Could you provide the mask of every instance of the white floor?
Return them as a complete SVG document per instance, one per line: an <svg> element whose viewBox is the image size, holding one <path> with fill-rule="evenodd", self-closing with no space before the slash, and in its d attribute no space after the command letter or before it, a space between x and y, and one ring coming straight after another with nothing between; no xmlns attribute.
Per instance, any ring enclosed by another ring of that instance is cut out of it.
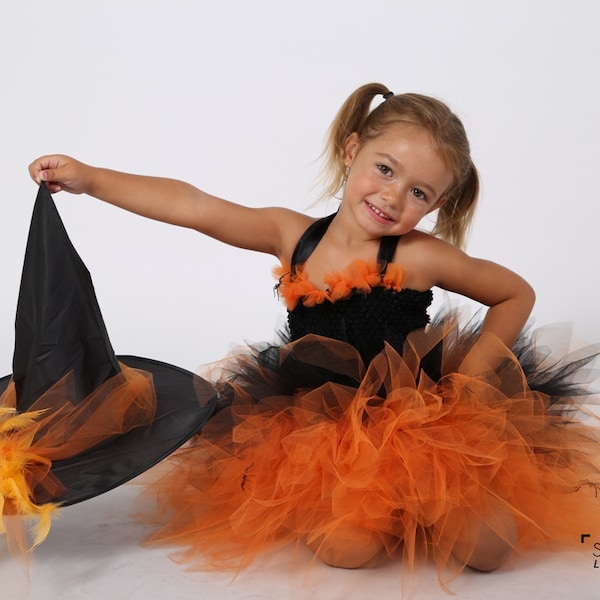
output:
<svg viewBox="0 0 600 600"><path fill-rule="evenodd" d="M89 501L64 509L54 524L49 537L30 557L29 573L7 556L5 548L0 549L0 599L5 600L70 600L83 599L140 600L167 599L306 599L351 600L401 598L401 581L398 565L391 563L375 569L352 571L334 569L311 562L308 554L287 549L265 558L232 581L232 574L189 572L169 559L165 549L147 549L140 545L147 531L131 517L138 487L127 485ZM595 599L600 597L600 568L594 568L594 535L586 540L581 554L562 554L531 558L515 558L500 571L490 574L466 572L451 584L452 591L461 599L505 599L516 600L535 597L547 599ZM433 599L453 597L440 589L433 568L427 568L419 579L419 587L411 597Z"/></svg>

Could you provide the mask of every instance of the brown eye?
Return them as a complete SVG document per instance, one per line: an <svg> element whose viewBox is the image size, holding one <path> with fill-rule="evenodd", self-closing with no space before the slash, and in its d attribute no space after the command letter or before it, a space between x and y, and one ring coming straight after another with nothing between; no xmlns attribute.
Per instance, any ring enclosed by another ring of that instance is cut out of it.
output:
<svg viewBox="0 0 600 600"><path fill-rule="evenodd" d="M426 200L426 196L424 192L418 188L413 188L415 187L411 188L411 193L416 197L422 200Z"/></svg>

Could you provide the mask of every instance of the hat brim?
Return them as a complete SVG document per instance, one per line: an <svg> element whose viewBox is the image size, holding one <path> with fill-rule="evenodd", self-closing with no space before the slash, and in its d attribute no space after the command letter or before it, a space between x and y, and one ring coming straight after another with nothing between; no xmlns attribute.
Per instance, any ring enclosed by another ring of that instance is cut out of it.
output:
<svg viewBox="0 0 600 600"><path fill-rule="evenodd" d="M58 497L36 497L36 502L40 504L55 502L65 505L71 505L102 494L136 477L162 460L191 438L202 426L214 411L216 400L215 391L209 383L191 372L166 363L136 356L117 356L118 360L129 367L152 373L156 394L157 405L155 417L151 425L135 428L124 434L109 440L75 457L53 462L51 470L65 488L65 492ZM0 393L4 392L11 380L10 375L0 379Z"/></svg>

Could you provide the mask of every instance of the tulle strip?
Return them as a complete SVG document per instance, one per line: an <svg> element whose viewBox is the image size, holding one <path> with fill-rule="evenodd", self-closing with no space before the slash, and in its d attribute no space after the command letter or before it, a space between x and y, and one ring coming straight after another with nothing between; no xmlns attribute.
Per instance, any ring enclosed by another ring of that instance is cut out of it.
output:
<svg viewBox="0 0 600 600"><path fill-rule="evenodd" d="M26 413L16 413L15 385L11 382L0 398L0 533L6 534L9 551L23 556L47 537L58 504L51 502L38 502L38 498L59 498L65 489L51 471L52 462L76 456L115 436L122 434L136 427L151 424L156 410L156 398L151 374L121 365L121 372L107 381L77 405L72 402L74 387L71 374L65 376L38 399ZM25 522L34 521L30 529L33 539L31 545L25 532Z"/></svg>
<svg viewBox="0 0 600 600"><path fill-rule="evenodd" d="M576 421L569 411L551 411L549 394L531 389L517 360L500 342L487 341L486 362L479 356L476 370L465 374L446 369L439 381L432 381L420 368L420 359L444 340L443 363L453 366L468 354L454 323L445 323L409 337L402 357L388 345L366 368L348 344L311 335L281 349L282 365L274 367L263 349L255 357L239 356L230 363L234 378L220 384L227 406L209 420L192 445L176 453L167 464L166 472L148 488L158 499L157 510L149 519L160 526L149 542L175 544L184 548L175 558L195 568L237 569L248 565L259 552L296 539L313 546L343 539L355 545L372 543L391 556L400 554L409 569L426 559L434 560L444 581L457 574L474 556L482 523L516 550L578 548L582 531L600 531L598 428ZM315 388L300 386L301 372L323 363L324 356L344 374L344 381L356 381L356 385L327 381ZM546 380L547 388L567 390L568 358L554 365L555 383ZM294 357L295 385L290 394L288 362ZM562 406L574 406L577 398L562 396Z"/></svg>

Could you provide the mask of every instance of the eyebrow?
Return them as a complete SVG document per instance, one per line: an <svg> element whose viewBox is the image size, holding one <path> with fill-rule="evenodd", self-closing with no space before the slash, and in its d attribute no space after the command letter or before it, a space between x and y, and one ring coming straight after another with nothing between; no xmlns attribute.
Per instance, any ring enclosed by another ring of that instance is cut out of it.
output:
<svg viewBox="0 0 600 600"><path fill-rule="evenodd" d="M437 200L439 196L435 189L429 184L425 182L418 182L415 187L421 187L427 189L433 196ZM398 162L392 155L385 153L376 153L376 156L387 159L390 162L397 167L401 167L401 163Z"/></svg>

